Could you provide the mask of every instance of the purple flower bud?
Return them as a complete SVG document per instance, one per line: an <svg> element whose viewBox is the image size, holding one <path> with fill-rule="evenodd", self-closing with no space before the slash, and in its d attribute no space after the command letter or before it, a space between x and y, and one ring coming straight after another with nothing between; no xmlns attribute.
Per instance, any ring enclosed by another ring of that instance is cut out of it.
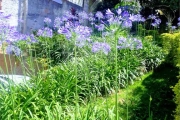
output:
<svg viewBox="0 0 180 120"><path fill-rule="evenodd" d="M108 18L112 18L114 16L114 12L113 14L110 9L107 9L106 12L106 17Z"/></svg>
<svg viewBox="0 0 180 120"><path fill-rule="evenodd" d="M121 14L122 17L126 19L126 17L127 19L130 15L128 11L123 11Z"/></svg>
<svg viewBox="0 0 180 120"><path fill-rule="evenodd" d="M122 11L120 8L117 10L118 15L121 15Z"/></svg>
<svg viewBox="0 0 180 120"><path fill-rule="evenodd" d="M110 9L107 9L106 11L106 15L114 15L114 13L112 13Z"/></svg>

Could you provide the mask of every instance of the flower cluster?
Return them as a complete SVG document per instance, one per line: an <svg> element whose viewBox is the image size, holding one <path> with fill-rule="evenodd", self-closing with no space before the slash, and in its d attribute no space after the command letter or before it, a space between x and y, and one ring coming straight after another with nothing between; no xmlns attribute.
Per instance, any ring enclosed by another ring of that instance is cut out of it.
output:
<svg viewBox="0 0 180 120"><path fill-rule="evenodd" d="M103 12L97 11L95 15L99 20L104 18L104 15L101 13Z"/></svg>
<svg viewBox="0 0 180 120"><path fill-rule="evenodd" d="M134 14L129 17L129 18L131 21L144 22L145 20L146 19L139 14L134 15Z"/></svg>
<svg viewBox="0 0 180 120"><path fill-rule="evenodd" d="M132 49L130 50L137 49L142 49L142 44L141 40L140 40L136 38L129 37L127 38L123 37L119 37L118 43L118 47L117 45L118 49Z"/></svg>
<svg viewBox="0 0 180 120"><path fill-rule="evenodd" d="M90 38L92 30L88 27L86 26L81 25L75 22L76 23L74 23L70 21L69 21L67 22L66 22L64 26L62 26L58 29L58 33L61 34L65 35L65 37L69 40L71 40L73 36L74 38L75 36L76 41L76 45L79 47L83 47L87 41L90 42Z"/></svg>
<svg viewBox="0 0 180 120"><path fill-rule="evenodd" d="M88 43L92 41L91 40L90 38L92 30L89 28L89 27L80 25L75 28L74 29L73 33L74 32L76 36L76 45L79 47L84 47L82 46L86 45L87 41Z"/></svg>
<svg viewBox="0 0 180 120"><path fill-rule="evenodd" d="M177 24L179 28L180 26L180 16L178 19L178 24Z"/></svg>
<svg viewBox="0 0 180 120"><path fill-rule="evenodd" d="M53 34L53 33L52 29L51 29L47 27L41 29L39 29L37 33L38 36L47 37L48 37L52 38Z"/></svg>
<svg viewBox="0 0 180 120"><path fill-rule="evenodd" d="M156 19L156 16L152 14L148 16L148 18L153 20Z"/></svg>
<svg viewBox="0 0 180 120"><path fill-rule="evenodd" d="M111 49L110 45L104 42L94 42L92 46L92 52L95 53L102 51L103 53L107 55L110 51Z"/></svg>
<svg viewBox="0 0 180 120"><path fill-rule="evenodd" d="M98 11L98 13L97 11L95 15L98 19L102 19L103 21L103 19L107 20L109 26L110 24L110 26L113 25L122 27L120 28L130 29L132 27L132 23L136 21L139 22L144 22L145 20L146 19L139 14L133 15L135 14L130 14L127 10L123 10L119 8L120 9L116 10L116 13L118 14L113 13L110 9L107 9L105 14L106 16L104 17L102 13ZM99 30L97 31L102 31L104 28L105 27L101 24L104 23L102 24L106 23L107 24L106 22L101 22L100 25L95 25L95 27Z"/></svg>
<svg viewBox="0 0 180 120"><path fill-rule="evenodd" d="M51 23L51 19L49 18L45 18L44 21L44 23L49 24Z"/></svg>
<svg viewBox="0 0 180 120"><path fill-rule="evenodd" d="M154 20L154 21L151 25L155 27L159 27L160 23L161 23L161 19L157 18L155 19Z"/></svg>
<svg viewBox="0 0 180 120"><path fill-rule="evenodd" d="M21 55L21 51L19 47L18 48L18 44L20 41L31 42L36 42L35 37L29 36L21 33L17 31L16 27L10 25L7 21L7 20L11 18L11 15L6 15L2 12L0 12L0 46L3 46L3 50L4 48L7 54L15 54L17 56Z"/></svg>
<svg viewBox="0 0 180 120"><path fill-rule="evenodd" d="M21 50L17 47L13 45L8 45L6 48L6 53L10 55L16 54L14 55L19 56L21 55Z"/></svg>

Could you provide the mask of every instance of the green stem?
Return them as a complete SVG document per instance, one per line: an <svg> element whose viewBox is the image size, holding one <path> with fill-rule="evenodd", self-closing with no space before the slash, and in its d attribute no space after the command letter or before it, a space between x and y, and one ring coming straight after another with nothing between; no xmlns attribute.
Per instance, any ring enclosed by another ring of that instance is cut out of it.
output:
<svg viewBox="0 0 180 120"><path fill-rule="evenodd" d="M74 53L75 57L74 55L75 61L75 97L76 103L75 116L75 120L78 120L77 113L78 115L78 98L79 100L78 95L77 88L78 90L77 85L78 82L77 77L77 50L76 41L76 37L73 38L75 38L74 41L75 48L74 52L76 53Z"/></svg>
<svg viewBox="0 0 180 120"><path fill-rule="evenodd" d="M127 66L126 70L127 78L126 85L126 89L128 86L129 82L128 78L129 79L128 73L129 71L129 56L130 58L129 53L129 49L127 49ZM127 104L126 109L126 114L127 120L128 120L128 116L129 118L128 113L129 112L128 108L129 110L128 105L128 89L127 89L126 90L126 100Z"/></svg>
<svg viewBox="0 0 180 120"><path fill-rule="evenodd" d="M117 74L118 68L118 64L117 63L118 55L117 42L118 42L117 37L115 37L115 82L116 80L115 85L115 113L116 111L115 115L116 114L115 118L116 116L115 120L118 120L118 77L117 79L118 73ZM116 34L114 35L116 36Z"/></svg>

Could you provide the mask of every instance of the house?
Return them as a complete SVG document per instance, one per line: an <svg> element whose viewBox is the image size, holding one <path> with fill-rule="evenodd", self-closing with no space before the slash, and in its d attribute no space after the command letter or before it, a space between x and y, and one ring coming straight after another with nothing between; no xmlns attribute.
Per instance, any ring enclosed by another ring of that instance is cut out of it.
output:
<svg viewBox="0 0 180 120"><path fill-rule="evenodd" d="M0 0L0 10L7 14L11 14L12 15L10 20L8 21L10 25L18 27L17 28L17 30L23 33L31 33L32 31L33 30L38 29L43 27L44 25L43 21L45 17L47 17L53 20L58 16L58 17L62 15L64 11L67 11L71 9L71 8L75 8L77 11L81 11L83 10L87 12L88 12L89 8L89 1L92 1L90 0Z"/></svg>

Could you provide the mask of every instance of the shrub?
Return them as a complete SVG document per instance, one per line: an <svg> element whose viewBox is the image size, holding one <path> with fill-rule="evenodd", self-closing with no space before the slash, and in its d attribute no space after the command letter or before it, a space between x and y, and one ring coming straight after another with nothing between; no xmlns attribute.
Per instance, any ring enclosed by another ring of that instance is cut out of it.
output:
<svg viewBox="0 0 180 120"><path fill-rule="evenodd" d="M163 51L166 52L164 53L168 55L166 59L166 61L174 65L174 66L178 66L179 65L178 62L180 60L179 56L180 56L179 52L180 54L179 50L180 52L180 32L178 33L163 33L161 36L161 44L163 48Z"/></svg>
<svg viewBox="0 0 180 120"><path fill-rule="evenodd" d="M176 67L180 68L180 32L176 32L178 33L165 33L161 35L161 43L163 47L163 51L168 55L166 59L167 62L170 63ZM177 105L174 117L175 117L176 120L179 120L180 118L180 91L179 92L180 86L180 79L179 82L174 86L173 90L175 94L174 100ZM179 75L178 80L180 77ZM179 73L180 75L180 72Z"/></svg>
<svg viewBox="0 0 180 120"><path fill-rule="evenodd" d="M179 78L179 82L174 86L173 90L175 94L174 101L175 99L175 102L177 105L174 117L175 117L175 120L179 120L180 118L180 80ZM178 77L180 78L180 76ZM180 74L180 73L179 72L179 74Z"/></svg>

